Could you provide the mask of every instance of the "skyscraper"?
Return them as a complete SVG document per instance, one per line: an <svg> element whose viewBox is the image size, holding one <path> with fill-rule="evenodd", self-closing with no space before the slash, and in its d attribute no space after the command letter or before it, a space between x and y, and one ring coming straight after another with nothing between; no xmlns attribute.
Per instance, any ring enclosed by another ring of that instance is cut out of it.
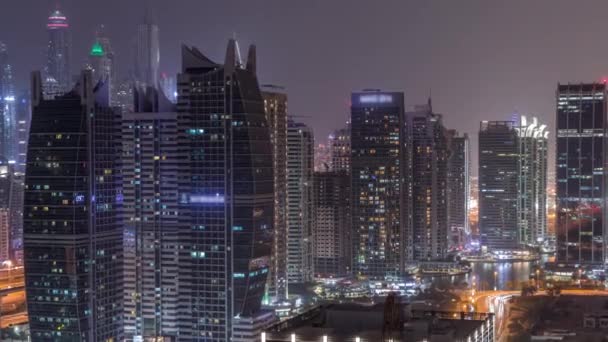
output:
<svg viewBox="0 0 608 342"><path fill-rule="evenodd" d="M135 81L141 85L154 87L158 86L160 52L159 43L159 29L153 18L149 8L146 8L146 12L142 23L138 24L135 46L136 46L134 72Z"/></svg>
<svg viewBox="0 0 608 342"><path fill-rule="evenodd" d="M448 226L449 230L449 241L451 247L464 247L471 234L468 217L469 207L470 181L470 148L468 134L461 135L454 130L450 130L448 134L449 158L448 157L447 176Z"/></svg>
<svg viewBox="0 0 608 342"><path fill-rule="evenodd" d="M406 113L406 169L405 177L409 190L410 205L400 210L409 210L408 214L411 218L408 223L411 227L413 246L413 259L419 261L444 259L447 253L448 232L447 185L448 147L441 115L434 113L429 99L428 105L415 106L415 111Z"/></svg>
<svg viewBox="0 0 608 342"><path fill-rule="evenodd" d="M325 277L339 277L346 276L351 271L351 250L352 244L350 240L351 235L350 202L351 195L349 174L344 171L329 172L315 172L313 185L314 189L314 219L313 240L314 256L314 271L316 276Z"/></svg>
<svg viewBox="0 0 608 342"><path fill-rule="evenodd" d="M90 71L84 71L73 90L52 100L43 99L40 72L32 73L32 121L28 149L24 214L24 243L25 279L30 330L33 340L105 341L122 339L122 224L120 220L122 201L118 156L120 152L119 119L109 106L108 89L102 84L94 85Z"/></svg>
<svg viewBox="0 0 608 342"><path fill-rule="evenodd" d="M115 59L113 50L109 38L106 34L104 25L100 25L96 32L96 36L93 44L89 52L89 57L90 67L92 68L94 80L97 81L101 80L107 83L110 90L110 94L114 95L115 69ZM115 103L113 99L110 100L113 106Z"/></svg>
<svg viewBox="0 0 608 342"><path fill-rule="evenodd" d="M264 85L262 95L264 99L265 111L270 130L273 153L274 195L274 232L272 254L272 263L269 278L269 295L276 298L277 300L286 299L287 295L287 95L281 87Z"/></svg>
<svg viewBox="0 0 608 342"><path fill-rule="evenodd" d="M519 149L517 127L517 123L513 121L482 121L480 125L479 138L479 171L478 175L479 199L479 225L481 244L491 249L514 249L519 247L518 221L517 212L519 164Z"/></svg>
<svg viewBox="0 0 608 342"><path fill-rule="evenodd" d="M22 174L25 174L25 169L27 150L27 145L29 137L29 129L31 117L30 95L29 91L23 91L18 94L15 100L16 104L15 108L16 112L16 121L17 125L16 130L16 142L17 146L16 167L16 171Z"/></svg>
<svg viewBox="0 0 608 342"><path fill-rule="evenodd" d="M314 149L314 138L312 129L304 124L291 121L288 123L287 138L287 265L288 287L292 284L303 283L311 281L314 275L313 266L313 195Z"/></svg>
<svg viewBox="0 0 608 342"><path fill-rule="evenodd" d="M11 249L11 219L10 221L12 205L12 198L14 185L12 167L4 157L0 161L0 262L10 259Z"/></svg>
<svg viewBox="0 0 608 342"><path fill-rule="evenodd" d="M241 341L253 336L259 336L260 322L273 317L260 310L270 264L274 215L274 197L271 135L256 74L256 55L254 46L250 46L246 66L241 62L236 41L230 39L223 65L213 62L195 48L182 47L182 71L178 76L178 150L183 155L184 165L180 165L178 177L180 208L179 222L180 226L180 307L179 321L180 339L202 341Z"/></svg>
<svg viewBox="0 0 608 342"><path fill-rule="evenodd" d="M66 16L58 9L49 14L47 25L48 38L47 55L47 60L45 72L46 75L45 80L45 88L47 92L68 92L72 86L71 61L71 39L68 20Z"/></svg>
<svg viewBox="0 0 608 342"><path fill-rule="evenodd" d="M411 260L411 237L406 228L405 192L403 181L405 166L405 157L402 150L405 140L404 93L373 91L366 91L351 94L351 171L353 202L352 217L353 269L356 274L377 278L383 278L388 275L399 275L403 273L406 260Z"/></svg>
<svg viewBox="0 0 608 342"><path fill-rule="evenodd" d="M539 123L537 118L533 116L532 121L528 121L526 116L521 116L518 129L519 154L518 197L518 226L521 245L535 246L540 245L545 241L547 231L547 140L549 132L545 130L547 126Z"/></svg>
<svg viewBox="0 0 608 342"><path fill-rule="evenodd" d="M16 137L16 102L12 67L9 61L8 51L7 47L4 43L0 42L0 156L11 160L15 160L17 152Z"/></svg>
<svg viewBox="0 0 608 342"><path fill-rule="evenodd" d="M135 111L122 114L122 166L125 228L124 269L124 312L125 336L127 340L175 340L178 335L178 307L179 303L178 282L179 277L178 202L178 181L177 114L173 104L156 88L139 88L136 92Z"/></svg>
<svg viewBox="0 0 608 342"><path fill-rule="evenodd" d="M330 134L329 138L330 160L330 167L332 171L343 171L350 174L351 145L350 140L350 122L347 127L336 130Z"/></svg>
<svg viewBox="0 0 608 342"><path fill-rule="evenodd" d="M18 170L15 164L9 164L9 168L11 183L11 191L9 207L10 213L9 212L10 257L15 265L23 265L23 227L24 187L24 173Z"/></svg>
<svg viewBox="0 0 608 342"><path fill-rule="evenodd" d="M559 262L579 264L591 263L604 264L606 257L606 171L606 133L608 128L606 94L606 84L559 84L556 93L557 109L556 113L557 133L556 163L557 193L557 223L556 227L557 243L557 257Z"/></svg>

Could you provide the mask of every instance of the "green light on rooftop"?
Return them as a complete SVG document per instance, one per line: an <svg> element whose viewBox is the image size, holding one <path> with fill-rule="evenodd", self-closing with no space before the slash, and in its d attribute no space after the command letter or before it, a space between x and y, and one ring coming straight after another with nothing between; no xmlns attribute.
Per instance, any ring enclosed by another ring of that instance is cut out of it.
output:
<svg viewBox="0 0 608 342"><path fill-rule="evenodd" d="M92 46L90 53L91 56L102 56L104 55L104 51L102 46L97 42Z"/></svg>

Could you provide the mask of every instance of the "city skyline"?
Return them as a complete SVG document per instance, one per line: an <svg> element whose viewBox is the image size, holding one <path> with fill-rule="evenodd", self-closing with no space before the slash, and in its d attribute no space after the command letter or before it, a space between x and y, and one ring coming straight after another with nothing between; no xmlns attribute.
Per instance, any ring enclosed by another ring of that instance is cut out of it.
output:
<svg viewBox="0 0 608 342"><path fill-rule="evenodd" d="M277 0L261 3L228 0L217 4L186 0L173 4L165 0L99 0L85 7L75 0L9 0L7 20L0 26L0 340L64 341L265 342L327 341L384 342L443 338L481 342L521 340L537 335L577 336L605 334L602 307L608 307L608 62L602 63L603 49L594 44L598 6L586 19L561 20L587 8L561 0L492 5L478 0L469 3L340 1L285 4ZM555 298L565 293L578 318L557 333L553 327L563 314ZM581 296L606 296L592 309Z"/></svg>
<svg viewBox="0 0 608 342"><path fill-rule="evenodd" d="M349 93L370 86L395 91L404 91L406 108L424 101L431 90L437 111L444 113L446 126L469 134L475 150L477 125L479 120L508 120L514 111L537 116L554 132L554 109L550 90L557 82L601 81L608 73L602 58L590 58L577 68L566 68L575 56L558 52L562 41L575 39L575 33L558 23L571 22L581 8L570 8L567 1L540 2L532 4L523 1L497 6L475 1L469 6L439 3L405 4L390 3L380 6L358 1L347 7L342 3L313 3L289 5L277 2L249 11L234 10L248 5L244 2L232 1L214 4L214 11L204 11L204 6L194 1L186 1L182 7L158 1L149 1L159 18L161 56L160 71L174 76L179 68L179 44L184 43L205 47L212 58L219 59L223 54L223 42L235 34L242 43L255 43L260 49L260 82L283 85L291 93L290 108L293 113L310 116L305 122L313 127L316 138L323 142L332 130L341 128L348 117ZM84 61L98 25L105 24L113 44L120 73L132 66L132 40L135 36L137 23L144 19L143 1L91 3L85 8L77 1L65 0L58 3L69 19L73 42L72 61L75 75ZM43 2L27 0L7 2L11 14L0 25L1 32L9 32L12 27L22 27L19 37L12 35L0 36L8 46L14 66L18 89L26 88L29 72L39 68L44 59L46 20L56 1ZM596 4L599 10L588 13L575 26L580 30L599 33L604 4ZM591 57L606 54L605 48L588 40L577 40L577 49L588 51ZM345 11L352 12L352 19L346 19L337 27L332 20ZM369 24L362 20L367 14L388 19ZM541 25L535 18L550 13L555 19ZM309 19L314 14L319 25L309 26ZM472 173L476 174L476 156L472 156ZM554 148L551 142L549 157L552 165ZM266 15L276 19L273 24L266 23ZM515 19L519 24L514 30L510 25ZM520 86L523 79L528 81L528 87ZM325 51L311 56L310 51ZM378 55L371 51L387 51Z"/></svg>

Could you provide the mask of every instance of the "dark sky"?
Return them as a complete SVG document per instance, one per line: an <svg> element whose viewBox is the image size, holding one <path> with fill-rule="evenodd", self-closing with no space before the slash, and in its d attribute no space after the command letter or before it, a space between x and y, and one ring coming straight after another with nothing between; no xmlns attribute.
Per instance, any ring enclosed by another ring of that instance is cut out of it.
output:
<svg viewBox="0 0 608 342"><path fill-rule="evenodd" d="M474 0L378 1L360 0L322 1L251 0L235 1L177 0L157 0L152 2L158 17L161 43L161 71L175 74L179 67L180 43L194 45L218 62L223 58L226 42L235 31L243 51L250 42L257 45L260 82L284 85L288 90L290 114L310 116L301 120L312 125L319 141L324 141L331 129L341 127L349 115L349 93L366 87L405 91L406 106L424 103L431 88L435 111L443 113L446 126L472 134L475 160L477 132L480 119L508 119L515 110L522 114L535 114L548 124L554 139L554 93L557 82L599 81L608 74L608 51L606 24L608 1L564 0L522 0L500 1ZM135 26L143 16L142 0L60 0L61 7L67 15L72 29L74 72L82 65L98 24L106 25L122 71L129 67ZM29 71L43 66L47 35L45 29L46 17L58 1L42 0L2 0L2 19L0 23L0 39L8 44L19 86L27 87Z"/></svg>

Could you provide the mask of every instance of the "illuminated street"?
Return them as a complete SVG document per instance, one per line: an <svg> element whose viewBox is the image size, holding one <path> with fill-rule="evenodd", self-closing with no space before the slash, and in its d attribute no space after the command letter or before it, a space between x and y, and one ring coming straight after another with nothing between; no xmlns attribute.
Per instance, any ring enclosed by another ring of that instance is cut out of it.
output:
<svg viewBox="0 0 608 342"><path fill-rule="evenodd" d="M25 294L23 272L23 267L10 268L10 273L6 268L0 272L0 330L10 326L23 324L28 322L28 319L25 302Z"/></svg>
<svg viewBox="0 0 608 342"><path fill-rule="evenodd" d="M509 300L514 297L520 296L521 291L480 291L475 293L473 297L462 297L462 303L473 303L476 312L489 312L495 314L495 331L498 342L505 340L505 330L509 320ZM608 296L608 291L589 289L570 289L561 291L561 295L584 296ZM539 291L533 296L548 296L544 291Z"/></svg>

